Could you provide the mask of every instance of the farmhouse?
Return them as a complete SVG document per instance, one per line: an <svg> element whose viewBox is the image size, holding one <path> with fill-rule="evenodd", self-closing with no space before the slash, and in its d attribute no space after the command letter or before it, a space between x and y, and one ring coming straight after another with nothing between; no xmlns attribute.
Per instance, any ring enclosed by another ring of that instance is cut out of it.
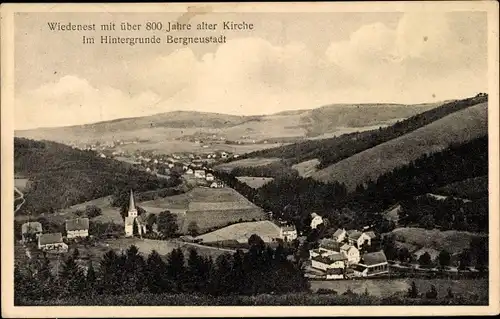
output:
<svg viewBox="0 0 500 319"><path fill-rule="evenodd" d="M193 171L190 167L186 172L186 174L191 174L189 175L193 174Z"/></svg>
<svg viewBox="0 0 500 319"><path fill-rule="evenodd" d="M213 174L209 173L207 174L206 175L206 180L209 181L214 181L215 178Z"/></svg>
<svg viewBox="0 0 500 319"><path fill-rule="evenodd" d="M312 213L311 215L312 219L311 224L310 223L312 229L318 228L316 227L324 222L323 221L322 217L315 213Z"/></svg>
<svg viewBox="0 0 500 319"><path fill-rule="evenodd" d="M215 181L210 184L210 188L223 188L224 186L222 182L217 182Z"/></svg>
<svg viewBox="0 0 500 319"><path fill-rule="evenodd" d="M78 218L76 219L66 220L65 224L66 234L67 238L86 237L90 236L89 235L89 219L87 218Z"/></svg>
<svg viewBox="0 0 500 319"><path fill-rule="evenodd" d="M346 258L341 253L337 253L332 255L326 256L318 256L311 258L311 265L313 268L321 270L326 271L329 269L342 269L342 270L346 268Z"/></svg>
<svg viewBox="0 0 500 319"><path fill-rule="evenodd" d="M341 228L337 229L333 235L333 239L337 242L339 242L339 243L344 241L346 237L347 233L346 233L345 229L339 229Z"/></svg>
<svg viewBox="0 0 500 319"><path fill-rule="evenodd" d="M368 277L386 274L390 271L389 270L387 259L383 251L377 251L379 252L368 253L364 254L359 263L351 266L354 271L354 275L358 277Z"/></svg>
<svg viewBox="0 0 500 319"><path fill-rule="evenodd" d="M28 223L24 223L21 227L22 239L23 242L31 242L37 240L39 236L42 232L42 227L41 223L37 222L26 222Z"/></svg>
<svg viewBox="0 0 500 319"><path fill-rule="evenodd" d="M60 233L49 233L45 234L41 234L38 238L38 248L42 250L49 251L67 252L68 250L68 246L63 241L62 234Z"/></svg>

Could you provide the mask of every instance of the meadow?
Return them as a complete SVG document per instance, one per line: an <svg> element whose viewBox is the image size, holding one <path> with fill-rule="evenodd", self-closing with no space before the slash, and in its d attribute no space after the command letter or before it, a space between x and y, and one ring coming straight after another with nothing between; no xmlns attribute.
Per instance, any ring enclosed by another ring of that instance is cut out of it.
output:
<svg viewBox="0 0 500 319"><path fill-rule="evenodd" d="M236 177L239 181L246 184L250 187L254 189L257 189L274 180L274 178L268 177L261 177L243 176L240 176Z"/></svg>

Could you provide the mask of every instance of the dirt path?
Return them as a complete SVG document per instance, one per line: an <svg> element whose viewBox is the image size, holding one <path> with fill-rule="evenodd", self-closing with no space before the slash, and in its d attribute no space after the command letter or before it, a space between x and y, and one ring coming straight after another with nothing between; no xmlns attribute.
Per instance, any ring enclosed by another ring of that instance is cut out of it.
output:
<svg viewBox="0 0 500 319"><path fill-rule="evenodd" d="M14 214L17 213L17 212L25 202L24 195L18 188L14 186L14 190L19 196L19 197L15 199L21 200L21 201L16 207L14 211Z"/></svg>

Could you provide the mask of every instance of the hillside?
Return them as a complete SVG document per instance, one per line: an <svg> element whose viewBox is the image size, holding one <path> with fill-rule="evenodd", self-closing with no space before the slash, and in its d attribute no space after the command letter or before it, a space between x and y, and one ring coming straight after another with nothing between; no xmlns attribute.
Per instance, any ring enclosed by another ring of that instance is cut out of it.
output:
<svg viewBox="0 0 500 319"><path fill-rule="evenodd" d="M487 135L488 130L487 119L488 110L487 103L482 103L451 114L414 131L356 154L311 175L316 180L325 182L334 180L345 184L351 191L358 185L371 180L375 180L382 174L409 163L423 155L441 151L451 144L466 142L478 137Z"/></svg>
<svg viewBox="0 0 500 319"><path fill-rule="evenodd" d="M106 142L113 140L133 140L139 143L126 145L123 149L131 151L142 149L163 152L167 149L171 152L206 151L199 145L194 143L194 139L206 140L205 144L210 145L209 150L232 151L240 154L273 147L310 138L331 134L340 134L351 130L361 131L391 124L397 120L418 114L435 106L431 104L411 105L387 104L374 105L356 104L354 105L331 105L316 109L285 112L270 115L250 116L237 116L224 114L181 111L171 112L142 117L121 119L84 125L53 128L44 128L16 131L15 136L39 140L44 139L68 144L75 141L87 143Z"/></svg>
<svg viewBox="0 0 500 319"><path fill-rule="evenodd" d="M280 158L290 165L296 164L315 159L319 161L318 168L325 168L342 160L383 143L401 137L453 113L487 101L487 97L483 96L478 96L472 98L445 103L441 105L426 105L431 109L421 109L420 113L389 126L366 130L359 130L359 132L350 132L336 137L317 140L311 140L249 153L240 157L240 159L259 157L260 158ZM325 116L324 121L336 121ZM368 110L363 110L369 114Z"/></svg>
<svg viewBox="0 0 500 319"><path fill-rule="evenodd" d="M454 196L462 198L472 199L476 199L488 196L488 176L482 176L468 179L449 184L440 188L435 191L440 194Z"/></svg>
<svg viewBox="0 0 500 319"><path fill-rule="evenodd" d="M89 151L81 151L58 143L45 141L41 142L18 138L14 138L14 169L17 174L21 174L27 177L30 183L29 189L25 196L26 201L19 213L31 212L37 214L43 212L66 208L79 203L107 196L113 194L117 188L124 187L129 185L139 192L159 188L172 186L177 181L167 181L133 168L128 164L110 159L98 157L96 153Z"/></svg>

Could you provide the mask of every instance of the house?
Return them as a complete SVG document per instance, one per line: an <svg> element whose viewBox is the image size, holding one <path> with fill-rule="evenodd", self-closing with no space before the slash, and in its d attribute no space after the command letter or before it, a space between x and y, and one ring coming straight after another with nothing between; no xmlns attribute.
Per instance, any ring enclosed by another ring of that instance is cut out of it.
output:
<svg viewBox="0 0 500 319"><path fill-rule="evenodd" d="M190 167L186 172L186 174L190 174L190 175L194 173L192 169Z"/></svg>
<svg viewBox="0 0 500 319"><path fill-rule="evenodd" d="M341 252L340 247L341 249L341 244L332 240L328 239L324 239L320 241L319 250L323 256L335 254L337 254Z"/></svg>
<svg viewBox="0 0 500 319"><path fill-rule="evenodd" d="M280 238L284 240L285 242L292 241L296 239L298 234L297 233L296 227L293 225L290 226L286 225L284 226L280 226Z"/></svg>
<svg viewBox="0 0 500 319"><path fill-rule="evenodd" d="M67 238L88 237L89 235L89 218L78 218L76 219L66 220L65 225L66 232L66 236Z"/></svg>
<svg viewBox="0 0 500 319"><path fill-rule="evenodd" d="M388 264L387 259L383 251L377 251L379 252L368 253L364 254L361 259L359 263L352 265L351 267L354 271L354 275L357 277L369 277L376 276L389 273L389 268Z"/></svg>
<svg viewBox="0 0 500 319"><path fill-rule="evenodd" d="M226 159L228 156L229 155L225 152L222 152L221 154L221 158Z"/></svg>
<svg viewBox="0 0 500 319"><path fill-rule="evenodd" d="M340 228L336 230L332 237L336 242L340 242L339 243L344 241L346 237L347 233L346 233L345 229L340 229Z"/></svg>
<svg viewBox="0 0 500 319"><path fill-rule="evenodd" d="M169 163L168 166L171 170L172 167L173 169L175 165L173 163Z"/></svg>
<svg viewBox="0 0 500 319"><path fill-rule="evenodd" d="M45 251L52 251L67 252L68 250L68 245L63 242L62 234L60 233L48 233L44 234L40 234L38 238L38 248Z"/></svg>
<svg viewBox="0 0 500 319"><path fill-rule="evenodd" d="M366 233L355 230L351 230L347 232L348 242L350 245L354 245L359 249L365 244L369 246L371 245L371 239Z"/></svg>
<svg viewBox="0 0 500 319"><path fill-rule="evenodd" d="M345 273L344 269L340 268L330 268L326 270L326 279L328 280L332 280L345 279Z"/></svg>
<svg viewBox="0 0 500 319"><path fill-rule="evenodd" d="M359 263L360 259L360 253L358 249L354 246L347 244L345 244L340 247L340 251L347 257L347 261L349 265Z"/></svg>
<svg viewBox="0 0 500 319"><path fill-rule="evenodd" d="M206 180L209 181L214 181L215 178L213 174L209 173L207 174L206 175Z"/></svg>
<svg viewBox="0 0 500 319"><path fill-rule="evenodd" d="M27 222L23 224L22 223L21 229L22 237L22 241L25 242L29 242L36 241L42 232L42 227L41 223L37 222Z"/></svg>
<svg viewBox="0 0 500 319"><path fill-rule="evenodd" d="M311 216L312 217L311 224L310 224L312 229L318 228L316 227L324 222L323 221L322 217L315 213L312 213Z"/></svg>
<svg viewBox="0 0 500 319"><path fill-rule="evenodd" d="M203 170L195 170L194 173L195 177L198 178L205 178L205 171Z"/></svg>
<svg viewBox="0 0 500 319"><path fill-rule="evenodd" d="M336 254L325 256L316 256L312 258L311 259L311 264L312 268L318 269L320 270L327 271L327 269L332 269L336 268L338 269L342 269L342 270L346 268L346 258L340 253L336 253Z"/></svg>

